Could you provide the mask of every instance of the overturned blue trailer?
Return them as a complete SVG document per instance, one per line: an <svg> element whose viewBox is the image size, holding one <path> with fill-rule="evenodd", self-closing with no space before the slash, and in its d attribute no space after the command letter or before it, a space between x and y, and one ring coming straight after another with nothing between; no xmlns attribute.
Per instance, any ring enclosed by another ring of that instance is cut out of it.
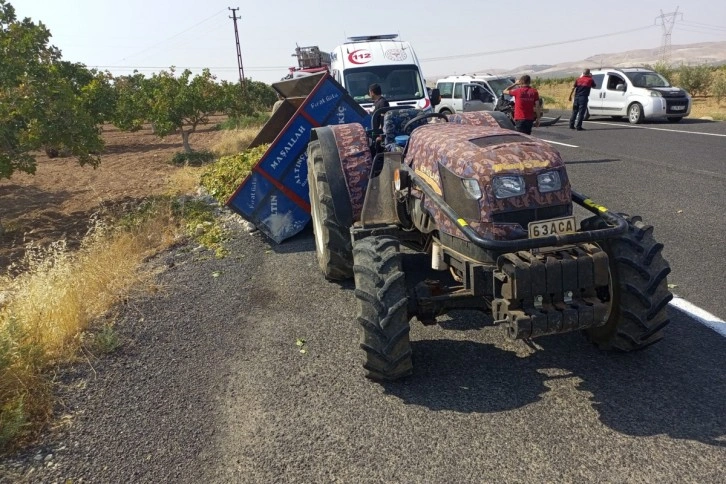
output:
<svg viewBox="0 0 726 484"><path fill-rule="evenodd" d="M368 128L370 124L370 115L326 72L276 83L271 86L285 99L250 145L251 148L270 142L269 148L228 201L227 205L269 237L278 243L300 232L307 224L310 219L307 170L307 145L313 128L334 124L360 123Z"/></svg>

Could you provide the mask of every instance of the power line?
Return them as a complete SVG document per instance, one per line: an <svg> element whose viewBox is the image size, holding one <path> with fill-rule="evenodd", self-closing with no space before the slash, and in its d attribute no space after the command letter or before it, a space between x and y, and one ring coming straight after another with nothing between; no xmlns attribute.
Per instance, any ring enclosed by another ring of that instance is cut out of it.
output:
<svg viewBox="0 0 726 484"><path fill-rule="evenodd" d="M682 20L680 24L687 25L694 27L716 30L726 31L726 26L718 26L696 22Z"/></svg>
<svg viewBox="0 0 726 484"><path fill-rule="evenodd" d="M193 29L198 26L216 16L220 13L224 11L224 9L218 11L212 15L200 21L184 30L150 46L134 54L125 57L120 60L127 60L128 58L137 56L154 48Z"/></svg>
<svg viewBox="0 0 726 484"><path fill-rule="evenodd" d="M437 57L425 58L419 59L422 61L426 61L430 62L455 59L475 57L491 55L514 52L532 49L554 46L561 45L614 36L639 31L650 29L654 27L652 24L648 26L612 33L586 37L575 39L535 45L493 51L454 55Z"/></svg>
<svg viewBox="0 0 726 484"><path fill-rule="evenodd" d="M724 32L715 31L689 25L684 25L686 24L679 23L678 31L684 31L704 33L713 35L717 35L724 36Z"/></svg>

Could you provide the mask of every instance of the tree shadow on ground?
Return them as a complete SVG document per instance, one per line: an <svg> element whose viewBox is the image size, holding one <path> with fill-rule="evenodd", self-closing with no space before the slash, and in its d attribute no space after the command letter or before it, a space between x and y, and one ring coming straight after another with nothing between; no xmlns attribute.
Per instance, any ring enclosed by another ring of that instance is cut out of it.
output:
<svg viewBox="0 0 726 484"><path fill-rule="evenodd" d="M31 186L23 186L15 184L0 184L0 221L8 221L27 213L40 209L44 209L48 207L57 207L66 201L77 195L80 191L58 190L50 191L44 190Z"/></svg>
<svg viewBox="0 0 726 484"><path fill-rule="evenodd" d="M386 392L400 398L406 403L418 405L435 410L450 410L458 412L494 412L515 409L540 400L547 390L546 384L553 369L580 378L576 389L591 394L591 405L598 412L600 421L609 428L628 435L639 436L667 435L673 438L692 440L715 446L726 447L726 377L723 370L726 366L726 340L717 333L676 311L671 309L672 322L662 342L643 351L625 354L615 354L598 351L578 333L547 337L536 340L540 348L524 358L485 343L445 339L413 341L415 374L407 380L384 384ZM466 323L465 318L454 316L445 329L459 328L470 329L476 327Z"/></svg>
<svg viewBox="0 0 726 484"><path fill-rule="evenodd" d="M144 144L116 144L107 146L101 154L101 159L105 155L123 154L130 153L146 153L157 150L157 151L173 149L175 148L181 151L184 149L181 140L178 142L168 143ZM166 151L164 153L160 153L160 156L164 156L170 159L174 155Z"/></svg>
<svg viewBox="0 0 726 484"><path fill-rule="evenodd" d="M4 204L0 215L0 220L3 224L4 229L0 236L0 270L10 269L10 275L17 275L27 268L23 261L30 246L45 247L54 242L63 241L67 250L76 251L91 228L100 220L113 220L130 211L144 200L131 197L107 201L85 210L66 213L52 208L59 206L64 200L73 196L72 192L47 192L31 187L24 187L12 197L20 206L6 213ZM0 186L0 201L5 201Z"/></svg>

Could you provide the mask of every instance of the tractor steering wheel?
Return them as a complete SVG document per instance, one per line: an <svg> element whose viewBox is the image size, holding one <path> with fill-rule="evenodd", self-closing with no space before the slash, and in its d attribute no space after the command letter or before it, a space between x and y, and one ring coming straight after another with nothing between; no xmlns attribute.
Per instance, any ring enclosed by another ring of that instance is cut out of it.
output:
<svg viewBox="0 0 726 484"><path fill-rule="evenodd" d="M419 122L425 119L432 118L437 118L444 119L447 123L448 119L445 114L439 113L433 112L435 113L427 113L419 115L410 120L404 125L403 130L405 134L410 135L413 130Z"/></svg>

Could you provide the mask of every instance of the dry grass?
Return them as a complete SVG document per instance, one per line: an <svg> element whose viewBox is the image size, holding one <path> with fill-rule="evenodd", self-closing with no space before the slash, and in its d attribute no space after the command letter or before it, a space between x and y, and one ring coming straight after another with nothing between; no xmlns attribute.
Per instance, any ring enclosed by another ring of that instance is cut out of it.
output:
<svg viewBox="0 0 726 484"><path fill-rule="evenodd" d="M201 175L206 168L204 167L200 167L184 166L172 174L168 179L166 193L169 196L174 197L182 195L194 193L197 189L199 185Z"/></svg>
<svg viewBox="0 0 726 484"><path fill-rule="evenodd" d="M225 131L217 142L212 147L212 151L218 156L222 156L235 155L245 150L258 133L260 129L258 125L257 127L243 128Z"/></svg>
<svg viewBox="0 0 726 484"><path fill-rule="evenodd" d="M567 99L571 90L571 83L561 83L559 84L536 86L541 96L546 97L545 107L549 109L560 109L567 110L571 109L572 103ZM719 104L713 96L701 97L694 98L690 118L710 118L716 120L726 120L726 102Z"/></svg>
<svg viewBox="0 0 726 484"><path fill-rule="evenodd" d="M109 311L136 288L143 288L148 276L141 271L144 261L151 255L167 248L182 235L192 235L219 255L223 253L221 245L224 235L213 220L212 208L203 202L189 201L182 203L176 202L179 196L195 193L200 185L201 174L211 168L186 166L174 171L166 181L165 196L145 203L116 223L113 227L100 224L86 237L80 249L75 251L67 250L64 240L45 248L31 248L19 265L25 269L13 277L0 274L0 452L10 450L31 441L52 417L52 374L57 364L112 351L121 343L111 324L100 324ZM235 155L243 151L257 134L260 126L222 132L213 150L218 156Z"/></svg>
<svg viewBox="0 0 726 484"><path fill-rule="evenodd" d="M178 237L177 225L172 214L171 203L167 201L145 209L144 213L124 224L124 228L112 229L99 225L85 240L81 250L68 252L61 241L47 248L30 250L25 263L29 269L14 279L5 278L0 281L0 290L7 300L0 307L0 448L19 444L30 439L50 416L52 402L49 391L50 385L46 371L55 363L73 360L84 345L83 335L93 322L126 296L144 277L137 271L146 257L167 247Z"/></svg>

